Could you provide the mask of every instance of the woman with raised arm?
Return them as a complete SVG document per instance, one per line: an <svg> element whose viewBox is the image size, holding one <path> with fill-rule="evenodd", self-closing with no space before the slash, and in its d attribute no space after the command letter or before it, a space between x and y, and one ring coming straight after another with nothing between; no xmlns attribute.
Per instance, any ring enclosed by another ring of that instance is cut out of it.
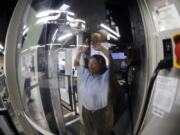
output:
<svg viewBox="0 0 180 135"><path fill-rule="evenodd" d="M85 66L80 65L80 58L83 53L85 53L88 48L89 47L83 46L78 49L74 62L74 67L76 68L77 72L77 76L81 78L81 83L79 89L79 93L81 97L82 101L82 115L84 126L84 131L85 135L109 135L113 125L113 121L114 117L113 112L113 108L111 104L108 99L109 93L109 72L107 68L105 59L103 56L99 55L94 55L89 58L88 63L88 68L83 67ZM109 51L98 43L93 43L92 46L94 50L101 51L109 60Z"/></svg>

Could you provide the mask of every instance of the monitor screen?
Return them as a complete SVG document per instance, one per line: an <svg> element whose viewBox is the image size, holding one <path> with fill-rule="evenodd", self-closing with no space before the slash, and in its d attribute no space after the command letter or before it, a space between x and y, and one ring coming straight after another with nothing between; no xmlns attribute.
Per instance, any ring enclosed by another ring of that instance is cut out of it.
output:
<svg viewBox="0 0 180 135"><path fill-rule="evenodd" d="M91 56L95 55L96 54L100 54L100 51L97 51L93 49L91 49Z"/></svg>
<svg viewBox="0 0 180 135"><path fill-rule="evenodd" d="M121 59L119 60L123 59L126 59L128 57L126 56L125 56L124 52L119 52L115 53L111 53L112 58L115 59Z"/></svg>

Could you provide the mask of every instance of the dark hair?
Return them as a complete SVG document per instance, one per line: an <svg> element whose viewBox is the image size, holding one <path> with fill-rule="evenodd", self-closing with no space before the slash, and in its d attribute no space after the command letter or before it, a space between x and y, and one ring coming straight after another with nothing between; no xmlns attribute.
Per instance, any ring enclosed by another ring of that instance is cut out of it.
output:
<svg viewBox="0 0 180 135"><path fill-rule="evenodd" d="M89 58L89 59L93 58L97 60L97 62L101 65L100 74L102 74L107 70L106 61L104 57L100 55L95 54L97 55L94 55Z"/></svg>

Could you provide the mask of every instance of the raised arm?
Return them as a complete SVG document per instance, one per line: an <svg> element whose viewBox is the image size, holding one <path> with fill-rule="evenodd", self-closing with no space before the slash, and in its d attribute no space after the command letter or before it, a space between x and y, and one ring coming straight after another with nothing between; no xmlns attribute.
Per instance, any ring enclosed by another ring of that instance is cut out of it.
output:
<svg viewBox="0 0 180 135"><path fill-rule="evenodd" d="M97 44L92 45L93 49L98 50L96 51L101 51L108 59L109 61L110 59L110 55L109 50L104 47L99 43Z"/></svg>
<svg viewBox="0 0 180 135"><path fill-rule="evenodd" d="M98 32L100 33L96 32L94 33L92 33L91 36L91 40L93 41L92 44L93 49L98 50L96 51L101 51L110 61L110 55L109 50L102 46L100 42L103 41L107 40L107 34L106 33Z"/></svg>
<svg viewBox="0 0 180 135"><path fill-rule="evenodd" d="M82 46L78 48L77 53L74 60L74 66L76 70L80 67L80 62L81 54L85 52L86 52L86 51L88 48L88 46Z"/></svg>

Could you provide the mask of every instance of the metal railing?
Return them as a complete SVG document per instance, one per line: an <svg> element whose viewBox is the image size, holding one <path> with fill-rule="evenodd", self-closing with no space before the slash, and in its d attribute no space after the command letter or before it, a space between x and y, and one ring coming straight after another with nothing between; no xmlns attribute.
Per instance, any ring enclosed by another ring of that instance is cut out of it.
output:
<svg viewBox="0 0 180 135"><path fill-rule="evenodd" d="M18 135L19 134L17 129L13 121L9 111L10 109L11 103L10 105L9 96L7 90L7 88L5 80L5 75L3 74L1 75L0 76L0 114L1 118L4 118L8 126L7 128L13 133L16 135ZM2 124L0 127L1 129Z"/></svg>
<svg viewBox="0 0 180 135"><path fill-rule="evenodd" d="M61 94L61 98L62 106L67 109L67 110L71 112L75 112L75 114L78 114L77 110L76 106L77 107L78 98L77 89L77 77L71 75L67 75L60 73L58 76L60 90ZM67 101L63 100L63 99L62 95L63 96L61 91L62 89L66 89L67 93L68 91L68 96L69 104Z"/></svg>

